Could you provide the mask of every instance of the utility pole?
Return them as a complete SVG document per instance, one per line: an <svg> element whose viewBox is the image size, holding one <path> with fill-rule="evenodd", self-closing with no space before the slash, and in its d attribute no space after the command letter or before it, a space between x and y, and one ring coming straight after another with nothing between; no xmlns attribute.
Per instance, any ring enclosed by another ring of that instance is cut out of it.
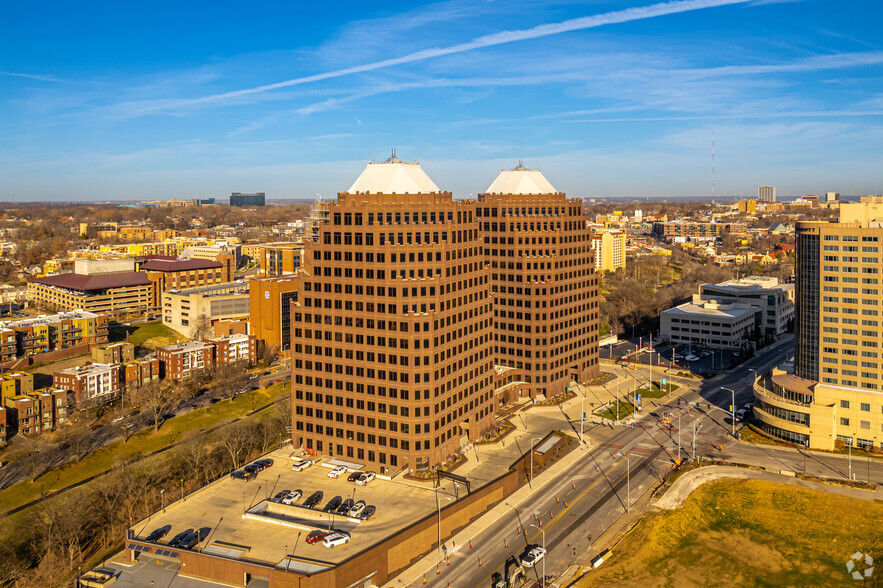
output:
<svg viewBox="0 0 883 588"><path fill-rule="evenodd" d="M722 390L726 390L731 392L731 415L732 435L735 439L735 398L734 394L736 394L732 388L721 387Z"/></svg>

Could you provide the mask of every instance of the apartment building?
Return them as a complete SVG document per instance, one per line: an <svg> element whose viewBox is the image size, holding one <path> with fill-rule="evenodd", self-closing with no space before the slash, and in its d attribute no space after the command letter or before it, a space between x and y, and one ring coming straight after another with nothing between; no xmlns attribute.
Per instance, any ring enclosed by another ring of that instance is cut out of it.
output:
<svg viewBox="0 0 883 588"><path fill-rule="evenodd" d="M33 374L27 373L5 373L0 376L0 399L10 396L15 396L33 393L34 389L34 378ZM3 400L0 400L1 405Z"/></svg>
<svg viewBox="0 0 883 588"><path fill-rule="evenodd" d="M152 381L161 379L162 371L162 365L159 359L154 357L144 357L146 358L132 359L127 361L120 366L122 378L122 387L128 394L133 391Z"/></svg>
<svg viewBox="0 0 883 588"><path fill-rule="evenodd" d="M437 186L416 163L403 162L394 155L383 163L370 163L348 191L339 194L305 244L297 301L291 304L291 344L294 443L328 454L388 469L427 471L451 457L467 440L475 440L494 428L496 364L509 361L524 376L526 394L552 394L563 391L569 378L583 378L597 372L597 284L580 204L556 192L539 173L521 169L500 178L477 200L456 200Z"/></svg>
<svg viewBox="0 0 883 588"><path fill-rule="evenodd" d="M212 324L224 320L247 318L250 313L249 283L237 282L231 282L181 290L173 289L162 294L162 320L165 325L188 338L203 337L207 336Z"/></svg>
<svg viewBox="0 0 883 588"><path fill-rule="evenodd" d="M9 434L20 434L26 436L37 435L53 430L67 422L69 415L69 392L65 390L49 389L43 391L5 398L4 403Z"/></svg>
<svg viewBox="0 0 883 588"><path fill-rule="evenodd" d="M3 402L0 400L0 447L6 446L8 433L7 430L8 422L7 409L3 406Z"/></svg>
<svg viewBox="0 0 883 588"><path fill-rule="evenodd" d="M839 222L798 222L796 229L796 274L797 280L794 372L776 370L771 378L760 380L755 384L756 405L754 412L762 428L770 435L809 447L833 449L838 441L859 448L883 448L883 340L881 326L883 314L883 199L868 197L859 202L841 204Z"/></svg>
<svg viewBox="0 0 883 588"><path fill-rule="evenodd" d="M92 359L95 363L102 364L120 364L134 359L134 345L127 342L117 342L96 346L91 349Z"/></svg>
<svg viewBox="0 0 883 588"><path fill-rule="evenodd" d="M177 260L160 257L153 257L141 263L140 268L154 285L154 298L152 306L157 307L161 305L163 293L173 289L181 290L196 287L233 282L233 274L230 266L218 261L198 259Z"/></svg>
<svg viewBox="0 0 883 588"><path fill-rule="evenodd" d="M73 392L74 404L79 408L107 403L117 398L121 389L120 366L116 364L103 364L93 363L84 366L72 367L53 373L53 387Z"/></svg>
<svg viewBox="0 0 883 588"><path fill-rule="evenodd" d="M290 275L296 273L302 264L303 246L302 242L294 243L280 243L266 244L261 247L259 251L259 262L262 276L275 276Z"/></svg>
<svg viewBox="0 0 883 588"><path fill-rule="evenodd" d="M14 360L17 356L17 349L16 332L14 329L3 326L0 326L0 363Z"/></svg>
<svg viewBox="0 0 883 588"><path fill-rule="evenodd" d="M164 377L176 381L180 381L193 376L197 373L214 369L213 355L214 351L213 345L200 341L191 341L157 348L156 354L161 364Z"/></svg>
<svg viewBox="0 0 883 588"><path fill-rule="evenodd" d="M576 199L569 200L552 186L539 170L528 170L520 163L515 169L501 171L486 191L478 197L479 232L483 239L485 261L489 264L493 309L494 355L496 365L520 369L533 397L538 394L548 397L564 392L571 380L581 382L598 376L598 276L595 271L591 229L586 227L581 201Z"/></svg>
<svg viewBox="0 0 883 588"><path fill-rule="evenodd" d="M594 268L599 272L614 272L620 269L624 269L626 265L626 232L609 228L604 230L593 230L591 237L591 247L594 259Z"/></svg>
<svg viewBox="0 0 883 588"><path fill-rule="evenodd" d="M8 355L12 349L9 331L13 332L15 356L25 356L85 345L106 343L108 339L107 317L101 314L83 311L74 311L0 323L0 327L4 331L3 342L4 355Z"/></svg>
<svg viewBox="0 0 883 588"><path fill-rule="evenodd" d="M747 223L728 223L681 221L671 222L654 222L652 226L652 233L655 238L669 242L676 240L707 240L731 234L747 234Z"/></svg>
<svg viewBox="0 0 883 588"><path fill-rule="evenodd" d="M257 361L257 338L253 335L226 335L207 339L206 342L214 345L214 359L215 365L222 365L243 362L250 365Z"/></svg>
<svg viewBox="0 0 883 588"><path fill-rule="evenodd" d="M776 202L776 186L758 186L758 196L757 200L761 202Z"/></svg>

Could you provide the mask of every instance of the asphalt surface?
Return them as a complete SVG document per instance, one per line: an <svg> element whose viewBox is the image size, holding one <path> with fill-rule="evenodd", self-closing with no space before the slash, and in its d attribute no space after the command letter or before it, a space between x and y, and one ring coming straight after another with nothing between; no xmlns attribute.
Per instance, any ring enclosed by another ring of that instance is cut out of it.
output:
<svg viewBox="0 0 883 588"><path fill-rule="evenodd" d="M685 404L678 405L677 398L668 399L666 404L645 404L645 415L633 427L586 423L585 434L590 443L577 459L547 484L518 503L507 503L511 511L472 536L471 546L446 544L449 557L445 560L432 553L420 562L428 586L490 587L493 572L504 573L504 562L511 556L519 557L529 545L546 545L545 577L557 577L572 563L586 564L606 546L592 544L624 513L628 503L633 510L644 501L676 459L693 455L761 466L768 469L810 473L821 476L847 478L851 473L857 478L883 484L883 463L865 458L850 460L844 456L737 442L732 435L733 427L728 411L734 397L737 408L752 399L753 369L762 372L780 363L793 352L790 339L766 349L763 356L753 358L732 371L676 391ZM565 418L579 430L580 405L578 400L556 414L552 410L543 418L531 417L531 429L541 429L556 422L559 428ZM423 586L423 576L405 573L385 586ZM544 572L542 561L525 572L532 585L538 583ZM670 426L659 422L663 412L676 415ZM702 408L688 407L687 402L698 402Z"/></svg>

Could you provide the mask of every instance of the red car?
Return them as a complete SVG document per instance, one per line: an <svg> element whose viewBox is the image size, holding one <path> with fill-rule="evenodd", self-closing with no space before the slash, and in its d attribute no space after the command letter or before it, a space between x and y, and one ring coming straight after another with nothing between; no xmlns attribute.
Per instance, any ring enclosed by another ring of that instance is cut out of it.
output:
<svg viewBox="0 0 883 588"><path fill-rule="evenodd" d="M319 542L321 542L328 533L324 531L314 530L309 533L306 538L306 542L309 544L313 544Z"/></svg>

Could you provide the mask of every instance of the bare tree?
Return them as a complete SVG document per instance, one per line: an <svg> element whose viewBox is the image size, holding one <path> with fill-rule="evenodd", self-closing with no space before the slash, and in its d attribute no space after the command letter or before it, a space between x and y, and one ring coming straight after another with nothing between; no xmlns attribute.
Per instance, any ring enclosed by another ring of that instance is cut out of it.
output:
<svg viewBox="0 0 883 588"><path fill-rule="evenodd" d="M234 423L223 428L218 438L219 443L227 452L230 457L234 469L238 469L242 465L242 460L247 454L252 445L254 436L252 428L246 423Z"/></svg>
<svg viewBox="0 0 883 588"><path fill-rule="evenodd" d="M157 381L156 380L147 383L139 389L135 394L135 402L139 402L142 406L152 414L153 420L154 431L158 430L162 422L162 417L178 403L181 397L180 390L172 384L167 381Z"/></svg>
<svg viewBox="0 0 883 588"><path fill-rule="evenodd" d="M210 317L203 313L196 318L191 327L191 339L196 341L203 340L211 334L212 330L212 322Z"/></svg>

